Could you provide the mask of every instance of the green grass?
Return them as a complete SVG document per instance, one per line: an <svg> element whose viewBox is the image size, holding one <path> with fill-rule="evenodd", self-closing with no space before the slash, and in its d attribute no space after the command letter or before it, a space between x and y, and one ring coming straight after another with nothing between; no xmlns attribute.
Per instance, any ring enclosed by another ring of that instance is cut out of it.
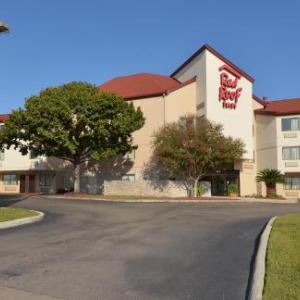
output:
<svg viewBox="0 0 300 300"><path fill-rule="evenodd" d="M38 215L37 213L32 211L20 208L11 208L1 207L0 210L0 222L9 221L23 218L30 217Z"/></svg>
<svg viewBox="0 0 300 300"><path fill-rule="evenodd" d="M279 217L275 220L272 230L268 246L267 255L266 276L263 300L300 300L300 214L292 214Z"/></svg>

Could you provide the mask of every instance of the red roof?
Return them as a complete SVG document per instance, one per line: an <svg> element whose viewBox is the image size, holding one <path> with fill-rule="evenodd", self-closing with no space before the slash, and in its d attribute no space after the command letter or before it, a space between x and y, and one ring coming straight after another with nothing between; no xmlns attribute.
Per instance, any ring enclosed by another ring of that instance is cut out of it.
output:
<svg viewBox="0 0 300 300"><path fill-rule="evenodd" d="M207 44L205 44L199 49L191 56L181 65L171 74L171 77L173 77L187 65L196 57L201 54L204 50L207 50L213 54L225 63L231 67L238 73L242 75L243 77L247 78L250 82L254 82L254 78L238 67L229 60L226 58L216 50Z"/></svg>
<svg viewBox="0 0 300 300"><path fill-rule="evenodd" d="M265 108L257 109L256 112L257 114L272 115L287 115L300 114L300 98L296 98L292 99L275 100L271 101L264 101Z"/></svg>
<svg viewBox="0 0 300 300"><path fill-rule="evenodd" d="M9 116L8 114L3 114L1 115L0 113L0 122L3 122L7 120Z"/></svg>
<svg viewBox="0 0 300 300"><path fill-rule="evenodd" d="M153 97L162 95L170 89L173 89L181 85L181 83L175 79L165 76L147 73L140 73L138 74L114 78L99 86L99 90L103 92L111 92L119 95L128 100L136 99L140 98Z"/></svg>

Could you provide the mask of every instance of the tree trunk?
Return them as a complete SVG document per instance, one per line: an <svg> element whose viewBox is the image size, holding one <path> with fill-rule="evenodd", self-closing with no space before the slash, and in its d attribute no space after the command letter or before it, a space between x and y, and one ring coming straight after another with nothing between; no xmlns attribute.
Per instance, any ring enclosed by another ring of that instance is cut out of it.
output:
<svg viewBox="0 0 300 300"><path fill-rule="evenodd" d="M74 163L74 174L73 172L74 176L74 193L80 193L80 163Z"/></svg>
<svg viewBox="0 0 300 300"><path fill-rule="evenodd" d="M276 195L276 185L268 185L266 188L266 193L268 198L272 197L275 193Z"/></svg>
<svg viewBox="0 0 300 300"><path fill-rule="evenodd" d="M195 179L194 184L194 197L197 197L198 195L198 183L201 177L201 175L200 175Z"/></svg>

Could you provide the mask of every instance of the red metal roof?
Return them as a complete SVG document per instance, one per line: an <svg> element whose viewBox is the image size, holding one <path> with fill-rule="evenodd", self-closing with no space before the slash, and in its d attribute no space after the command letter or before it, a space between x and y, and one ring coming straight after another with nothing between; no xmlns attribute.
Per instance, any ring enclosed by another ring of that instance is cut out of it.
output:
<svg viewBox="0 0 300 300"><path fill-rule="evenodd" d="M117 77L99 86L99 90L103 92L110 92L118 94L127 100L142 98L159 96L163 94L169 90L177 87L181 85L181 83L175 79L165 76L147 73L138 73L140 74L128 75L130 76Z"/></svg>
<svg viewBox="0 0 300 300"><path fill-rule="evenodd" d="M295 98L291 99L287 99L268 101L264 101L265 108L258 109L255 111L257 114L272 115L287 115L300 114L300 98Z"/></svg>
<svg viewBox="0 0 300 300"><path fill-rule="evenodd" d="M0 122L3 122L7 120L9 116L8 114L3 114L1 115L0 113Z"/></svg>

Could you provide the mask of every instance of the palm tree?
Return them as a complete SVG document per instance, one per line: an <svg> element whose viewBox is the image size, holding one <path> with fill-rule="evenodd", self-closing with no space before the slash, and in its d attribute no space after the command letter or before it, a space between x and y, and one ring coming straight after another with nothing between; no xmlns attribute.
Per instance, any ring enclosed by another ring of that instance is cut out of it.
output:
<svg viewBox="0 0 300 300"><path fill-rule="evenodd" d="M271 197L272 195L276 194L276 183L283 183L284 181L284 176L279 170L275 169L270 169L266 168L266 169L261 170L258 174L256 178L257 182L263 182L266 184L267 196L267 197Z"/></svg>

